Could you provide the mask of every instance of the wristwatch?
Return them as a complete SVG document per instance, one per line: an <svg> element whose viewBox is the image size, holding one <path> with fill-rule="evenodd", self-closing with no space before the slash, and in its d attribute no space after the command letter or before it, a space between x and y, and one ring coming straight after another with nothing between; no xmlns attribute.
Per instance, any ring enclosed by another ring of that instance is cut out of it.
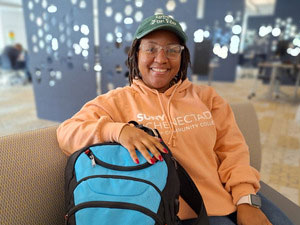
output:
<svg viewBox="0 0 300 225"><path fill-rule="evenodd" d="M258 195L252 194L251 194L241 197L237 203L237 205L244 204L248 204L254 207L259 208L261 207L261 199Z"/></svg>

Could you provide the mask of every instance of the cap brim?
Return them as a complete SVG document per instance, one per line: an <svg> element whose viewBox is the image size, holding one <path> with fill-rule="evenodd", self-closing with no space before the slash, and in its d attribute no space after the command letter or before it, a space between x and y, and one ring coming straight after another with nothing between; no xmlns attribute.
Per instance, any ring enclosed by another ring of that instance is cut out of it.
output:
<svg viewBox="0 0 300 225"><path fill-rule="evenodd" d="M136 38L139 39L156 30L166 30L170 31L174 33L185 43L187 41L187 37L184 32L181 32L177 29L176 28L169 25L168 25L162 24L164 25L154 27L154 28L147 30L136 35Z"/></svg>

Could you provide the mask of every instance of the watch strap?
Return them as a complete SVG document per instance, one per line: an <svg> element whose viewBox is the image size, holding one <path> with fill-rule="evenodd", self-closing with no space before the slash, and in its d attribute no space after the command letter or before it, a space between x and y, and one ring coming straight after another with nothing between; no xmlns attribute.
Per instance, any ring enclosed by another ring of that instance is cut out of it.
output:
<svg viewBox="0 0 300 225"><path fill-rule="evenodd" d="M239 206L237 205L244 204L248 204L254 207L259 208L261 207L261 200L259 196L254 194L248 194L250 195L243 196L240 198L236 205Z"/></svg>
<svg viewBox="0 0 300 225"><path fill-rule="evenodd" d="M245 195L247 196L242 196L238 201L236 205L244 204L248 204L251 205L250 195Z"/></svg>

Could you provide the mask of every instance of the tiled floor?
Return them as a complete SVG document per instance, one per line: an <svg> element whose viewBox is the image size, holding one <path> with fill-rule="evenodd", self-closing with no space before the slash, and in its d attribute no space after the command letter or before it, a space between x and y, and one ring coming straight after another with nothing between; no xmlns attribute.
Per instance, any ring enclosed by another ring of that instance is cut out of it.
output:
<svg viewBox="0 0 300 225"><path fill-rule="evenodd" d="M251 100L258 114L260 128L261 132L262 152L262 162L261 179L296 203L300 206L300 92L298 91L299 100L295 101L294 99L285 97L278 100L269 100L265 96L268 86L260 84L257 92L257 96ZM36 116L33 91L32 86L28 84L24 86L20 85L0 87L0 136L48 126L58 124L55 122L38 119ZM253 85L253 79L238 79L235 83L213 82L212 84L220 95L221 95L230 102L240 102L249 101L247 97ZM282 87L281 89L290 95L293 95L294 88L290 86L288 87Z"/></svg>

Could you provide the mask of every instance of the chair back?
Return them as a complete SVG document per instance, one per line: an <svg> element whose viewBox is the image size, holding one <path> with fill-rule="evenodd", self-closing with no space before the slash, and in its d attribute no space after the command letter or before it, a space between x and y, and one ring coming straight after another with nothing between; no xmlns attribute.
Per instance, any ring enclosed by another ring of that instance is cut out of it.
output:
<svg viewBox="0 0 300 225"><path fill-rule="evenodd" d="M252 104L248 102L244 103L239 103L231 104L232 109L234 113L236 121L249 147L250 157L250 164L259 171L261 167L261 149L260 134L258 121L256 112Z"/></svg>
<svg viewBox="0 0 300 225"><path fill-rule="evenodd" d="M12 68L11 62L9 58L6 54L1 54L0 57L0 66L2 70L11 70Z"/></svg>

